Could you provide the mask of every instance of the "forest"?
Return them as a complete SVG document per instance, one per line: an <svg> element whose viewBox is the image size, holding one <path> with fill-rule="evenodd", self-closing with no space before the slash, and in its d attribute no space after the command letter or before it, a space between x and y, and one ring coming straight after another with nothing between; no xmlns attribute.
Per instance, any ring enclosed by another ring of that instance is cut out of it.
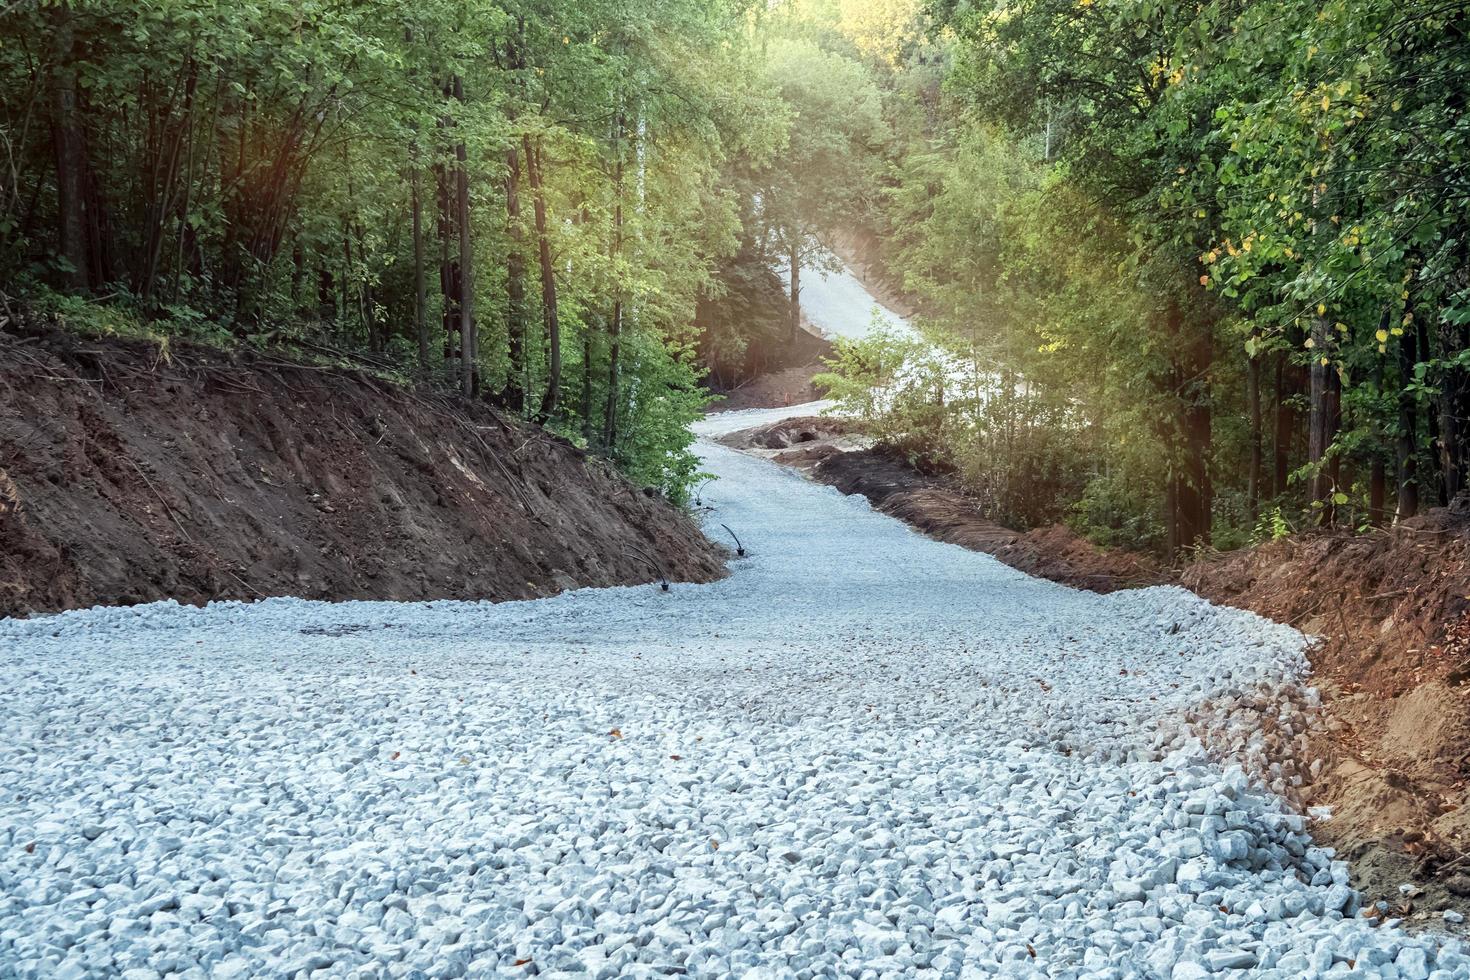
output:
<svg viewBox="0 0 1470 980"><path fill-rule="evenodd" d="M887 438L960 468L999 516L1024 525L1065 517L1103 543L1177 550L1210 543L1227 548L1324 524L1360 528L1412 517L1423 507L1451 502L1465 487L1466 326L1470 321L1470 282L1466 269L1468 10L1460 3L1331 2L1320 4L1228 2L1193 5L1093 0L931 3L927 37L942 39L944 74L925 131L915 134L889 172L880 231L891 270L918 298L944 349L977 367L980 384L946 386L946 369L928 352L878 340L850 354L844 396L880 419ZM862 393L875 381L887 391L878 413ZM928 58L898 62L921 79Z"/></svg>
<svg viewBox="0 0 1470 980"><path fill-rule="evenodd" d="M995 518L1022 527L1063 519L1099 542L1171 553L1206 544L1226 548L1320 525L1379 526L1456 498L1470 465L1467 235L1467 12L1463 4L1344 0L1313 5L1225 0L1186 7L1147 0L659 0L434 0L412 5L276 0L226 7L195 0L12 2L4 13L0 275L6 298L85 330L292 347L305 356L345 356L414 383L447 386L544 424L681 500L697 474L687 428L709 399L702 385L778 363L800 327L800 281L835 266L834 240L859 236L883 278L915 306L923 342L881 335L841 345L821 381L880 438L923 462L958 472Z"/></svg>
<svg viewBox="0 0 1470 980"><path fill-rule="evenodd" d="M776 316L759 326L778 347L789 340L771 257L807 254L822 227L854 202L854 182L810 179L813 167L842 175L851 156L870 171L879 165L877 94L857 63L765 25L748 3L678 0L649 4L571 0L397 4L284 0L227 6L199 0L7 2L0 56L0 232L0 283L8 300L85 332L291 348L297 355L345 359L409 381L454 389L540 423L612 458L634 478L680 500L695 471L687 426L705 404L699 346L710 362L743 357L750 329L704 328L733 282L777 297ZM847 105L866 86L872 101Z"/></svg>

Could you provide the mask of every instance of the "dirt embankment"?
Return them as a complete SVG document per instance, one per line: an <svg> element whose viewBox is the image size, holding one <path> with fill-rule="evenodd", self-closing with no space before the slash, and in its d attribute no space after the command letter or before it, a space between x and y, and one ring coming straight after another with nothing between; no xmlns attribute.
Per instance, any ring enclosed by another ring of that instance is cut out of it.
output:
<svg viewBox="0 0 1470 980"><path fill-rule="evenodd" d="M1320 639L1311 653L1313 681L1325 698L1323 724L1313 739L1313 755L1323 763L1322 773L1307 790L1307 804L1331 806L1333 815L1317 832L1353 860L1363 886L1384 890L1408 880L1425 890L1418 903L1426 908L1461 903L1470 895L1470 817L1465 781L1470 772L1470 516L1460 507L1435 510L1392 528L1361 534L1323 531L1203 559L1184 569L1181 583L1216 602L1242 607L1295 626Z"/></svg>
<svg viewBox="0 0 1470 980"><path fill-rule="evenodd" d="M1182 584L1212 601L1245 608L1314 636L1312 684L1324 695L1320 724L1311 737L1311 759L1319 775L1301 791L1304 807L1330 806L1332 818L1315 826L1314 833L1353 861L1358 885L1371 900L1388 901L1390 916L1464 906L1470 895L1470 813L1466 782L1470 772L1470 508L1439 509L1393 528L1365 534L1324 530L1231 553L1208 555L1177 569L1148 556L1100 548L1060 525L1021 532L999 526L948 475L919 472L907 459L887 448L852 448L862 441L838 420L797 418L725 437L728 444L796 466L818 481L865 496L876 507L934 538L989 553L1024 572L1094 591L1170 583Z"/></svg>
<svg viewBox="0 0 1470 980"><path fill-rule="evenodd" d="M326 599L532 598L579 586L655 581L654 562L673 580L707 581L724 575L723 553L681 511L631 485L603 462L538 428L507 420L489 408L422 394L352 371L290 363L263 355L178 347L165 359L149 344L83 341L52 331L24 337L0 333L0 617L102 604L128 604L171 597L187 603L284 595Z"/></svg>

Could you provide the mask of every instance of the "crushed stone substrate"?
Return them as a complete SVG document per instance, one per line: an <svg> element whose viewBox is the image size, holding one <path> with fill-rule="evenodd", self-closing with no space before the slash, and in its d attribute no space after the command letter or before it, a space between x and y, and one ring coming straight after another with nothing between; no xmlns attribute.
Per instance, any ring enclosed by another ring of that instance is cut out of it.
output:
<svg viewBox="0 0 1470 980"><path fill-rule="evenodd" d="M728 523L751 552L713 585L585 590L531 603L323 603L294 600L98 609L0 625L0 975L9 977L504 976L1202 977L1219 975L1444 978L1470 976L1459 941L1360 918L1344 864L1313 844L1304 821L1276 795L1301 779L1263 740L1289 748L1310 720L1301 634L1171 587L1094 596L1028 577L985 556L927 540L867 506L773 464L703 443L707 467L721 478L702 492L712 535ZM706 435L757 424L763 415L733 412L703 424Z"/></svg>

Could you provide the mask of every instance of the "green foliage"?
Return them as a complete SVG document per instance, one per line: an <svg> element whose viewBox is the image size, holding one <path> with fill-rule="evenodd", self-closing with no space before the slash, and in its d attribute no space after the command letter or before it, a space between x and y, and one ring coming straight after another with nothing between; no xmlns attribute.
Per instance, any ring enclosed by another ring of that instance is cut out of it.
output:
<svg viewBox="0 0 1470 980"><path fill-rule="evenodd" d="M1368 502L1402 482L1411 514L1415 493L1444 502L1466 484L1470 280L1464 276L1467 232L1463 209L1444 206L1470 192L1463 90L1470 68L1464 10L1369 0L1284 5L1230 0L1185 6L1123 0L929 0L928 10L953 39L943 112L899 159L888 192L889 263L923 302L925 319L951 351L982 350L994 366L1020 374L1036 397L1065 405L1109 479L1090 481L1073 514L1078 526L1103 539L1114 526L1135 544L1149 544L1161 509L1170 547L1214 534L1222 545L1242 540L1268 497L1309 521L1357 523L1382 516ZM1276 456L1295 479L1283 487L1270 476Z"/></svg>
<svg viewBox="0 0 1470 980"><path fill-rule="evenodd" d="M1162 546L1165 532L1157 507L1140 507L1140 501L1148 501L1156 491L1147 484L1140 485L1125 474L1099 474L1087 482L1080 497L1070 506L1066 521L1067 525L1079 534L1105 547L1152 551Z"/></svg>
<svg viewBox="0 0 1470 980"><path fill-rule="evenodd" d="M1293 529L1280 506L1275 506L1264 512L1259 518L1254 529L1254 541L1259 542L1274 541L1283 539L1291 534Z"/></svg>
<svg viewBox="0 0 1470 980"><path fill-rule="evenodd" d="M421 383L459 384L458 309L464 295L475 301L474 378L479 396L507 402L515 381L532 416L551 386L550 293L543 293L535 202L545 206L546 274L555 280L562 372L556 409L544 421L616 459L635 479L679 497L693 470L685 426L700 403L687 337L698 300L745 233L727 180L733 160L764 167L786 139L790 115L753 72L743 4L677 0L647 6L600 0L431 0L405 5L272 0L229 6L195 0L74 0L69 4L8 4L0 15L0 142L8 166L0 190L0 277L17 297L47 305L79 330L338 349ZM66 195L50 130L74 134L80 153L68 156L85 198L73 201L83 241L69 248ZM419 306L411 215L417 198L424 237L424 304ZM76 92L73 117L55 115L53 92L67 84ZM460 291L461 238L469 240L470 288ZM461 236L456 189L463 175L469 221ZM508 210L512 166L518 167L520 214ZM512 309L512 268L519 263L524 302ZM528 154L535 152L540 185L531 187Z"/></svg>

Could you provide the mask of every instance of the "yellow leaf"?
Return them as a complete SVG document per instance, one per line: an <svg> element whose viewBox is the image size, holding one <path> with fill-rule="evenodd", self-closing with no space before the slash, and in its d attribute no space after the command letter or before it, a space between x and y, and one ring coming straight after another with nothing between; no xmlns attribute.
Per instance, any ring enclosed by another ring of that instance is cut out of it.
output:
<svg viewBox="0 0 1470 980"><path fill-rule="evenodd" d="M1325 304L1318 303L1317 312L1319 316L1325 316L1326 312L1326 308Z"/></svg>
<svg viewBox="0 0 1470 980"><path fill-rule="evenodd" d="M1328 96L1324 95L1321 101L1321 107L1324 112L1330 110L1331 101Z"/></svg>
<svg viewBox="0 0 1470 980"><path fill-rule="evenodd" d="M1316 345L1315 339L1311 338L1307 338L1305 341L1305 347L1310 349L1315 347Z"/></svg>

